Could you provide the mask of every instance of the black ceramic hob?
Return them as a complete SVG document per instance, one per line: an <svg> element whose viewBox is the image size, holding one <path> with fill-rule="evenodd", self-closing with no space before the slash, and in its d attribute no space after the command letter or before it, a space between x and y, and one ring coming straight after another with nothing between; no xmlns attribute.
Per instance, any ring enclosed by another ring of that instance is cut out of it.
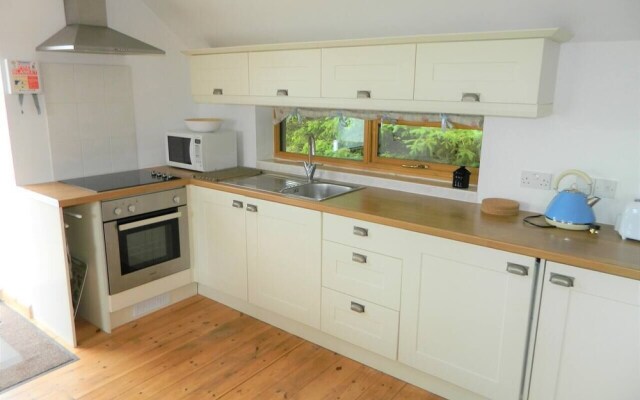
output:
<svg viewBox="0 0 640 400"><path fill-rule="evenodd" d="M134 170L121 172L63 180L61 182L99 192L120 189L137 186L172 180L180 178L167 174L154 171L144 170Z"/></svg>

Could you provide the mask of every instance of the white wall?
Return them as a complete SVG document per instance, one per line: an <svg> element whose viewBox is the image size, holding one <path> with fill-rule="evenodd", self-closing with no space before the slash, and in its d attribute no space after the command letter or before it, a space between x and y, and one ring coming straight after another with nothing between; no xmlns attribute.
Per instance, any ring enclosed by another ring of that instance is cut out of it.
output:
<svg viewBox="0 0 640 400"><path fill-rule="evenodd" d="M597 220L604 223L614 223L616 213L639 192L640 136L640 116L638 102L640 95L640 41L625 42L569 43L562 44L553 115L544 119L486 118L485 123L479 190L479 198L492 197L506 197L519 200L526 210L543 211L555 192L520 188L519 183L521 170L548 172L556 175L565 170L573 168L582 170L593 177L617 180L616 199L604 199L594 207Z"/></svg>
<svg viewBox="0 0 640 400"><path fill-rule="evenodd" d="M256 106L213 105L209 104L199 104L195 116L200 117L220 118L224 120L221 129L237 131L238 139L238 164L243 166L252 167L256 166L257 153L256 140Z"/></svg>
<svg viewBox="0 0 640 400"><path fill-rule="evenodd" d="M191 101L187 62L186 57L180 53L185 47L141 1L119 0L107 0L107 10L109 25L115 29L165 50L167 55L141 56L90 55L62 53L36 52L35 47L63 27L65 22L62 0L49 1L33 0L2 0L0 4L0 60L5 58L57 63L120 65L130 65L132 73L136 131L139 151L138 158L140 167L164 164L163 137L165 131L180 124L182 119L194 113L195 107ZM44 113L37 116L31 98L25 98L24 115L18 105L17 96L5 95L9 128L17 183L22 184L49 181L53 180L49 141L43 95L40 100Z"/></svg>

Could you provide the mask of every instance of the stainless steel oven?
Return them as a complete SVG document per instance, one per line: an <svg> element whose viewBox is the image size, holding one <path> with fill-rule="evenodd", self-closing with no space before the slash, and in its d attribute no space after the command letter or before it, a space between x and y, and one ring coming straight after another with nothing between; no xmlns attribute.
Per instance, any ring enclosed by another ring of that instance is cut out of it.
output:
<svg viewBox="0 0 640 400"><path fill-rule="evenodd" d="M107 268L110 294L115 294L178 272L190 268L189 239L186 194L186 188L170 190L102 202L102 211L107 261Z"/></svg>

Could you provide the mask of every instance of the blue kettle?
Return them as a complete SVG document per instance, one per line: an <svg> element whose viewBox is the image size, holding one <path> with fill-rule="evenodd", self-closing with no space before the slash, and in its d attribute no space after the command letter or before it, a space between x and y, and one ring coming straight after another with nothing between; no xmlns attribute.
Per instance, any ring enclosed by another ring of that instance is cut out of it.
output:
<svg viewBox="0 0 640 400"><path fill-rule="evenodd" d="M584 172L577 170L567 170L556 177L553 183L552 188L557 191L560 181L567 176L572 175L576 176L584 180L589 186L589 193L586 194L576 189L574 184L572 188L561 191L555 196L548 206L545 212L545 220L550 224L560 228L572 230L585 230L589 229L591 225L595 223L595 216L592 208L601 198L590 196L593 191L593 184L591 178Z"/></svg>

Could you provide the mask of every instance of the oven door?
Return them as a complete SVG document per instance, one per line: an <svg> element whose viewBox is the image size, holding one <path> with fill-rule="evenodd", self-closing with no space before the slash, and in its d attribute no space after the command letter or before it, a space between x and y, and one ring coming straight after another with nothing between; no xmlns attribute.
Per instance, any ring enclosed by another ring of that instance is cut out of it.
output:
<svg viewBox="0 0 640 400"><path fill-rule="evenodd" d="M188 237L187 207L183 206L109 222L104 225L109 291L112 295L189 268L190 264Z"/></svg>

